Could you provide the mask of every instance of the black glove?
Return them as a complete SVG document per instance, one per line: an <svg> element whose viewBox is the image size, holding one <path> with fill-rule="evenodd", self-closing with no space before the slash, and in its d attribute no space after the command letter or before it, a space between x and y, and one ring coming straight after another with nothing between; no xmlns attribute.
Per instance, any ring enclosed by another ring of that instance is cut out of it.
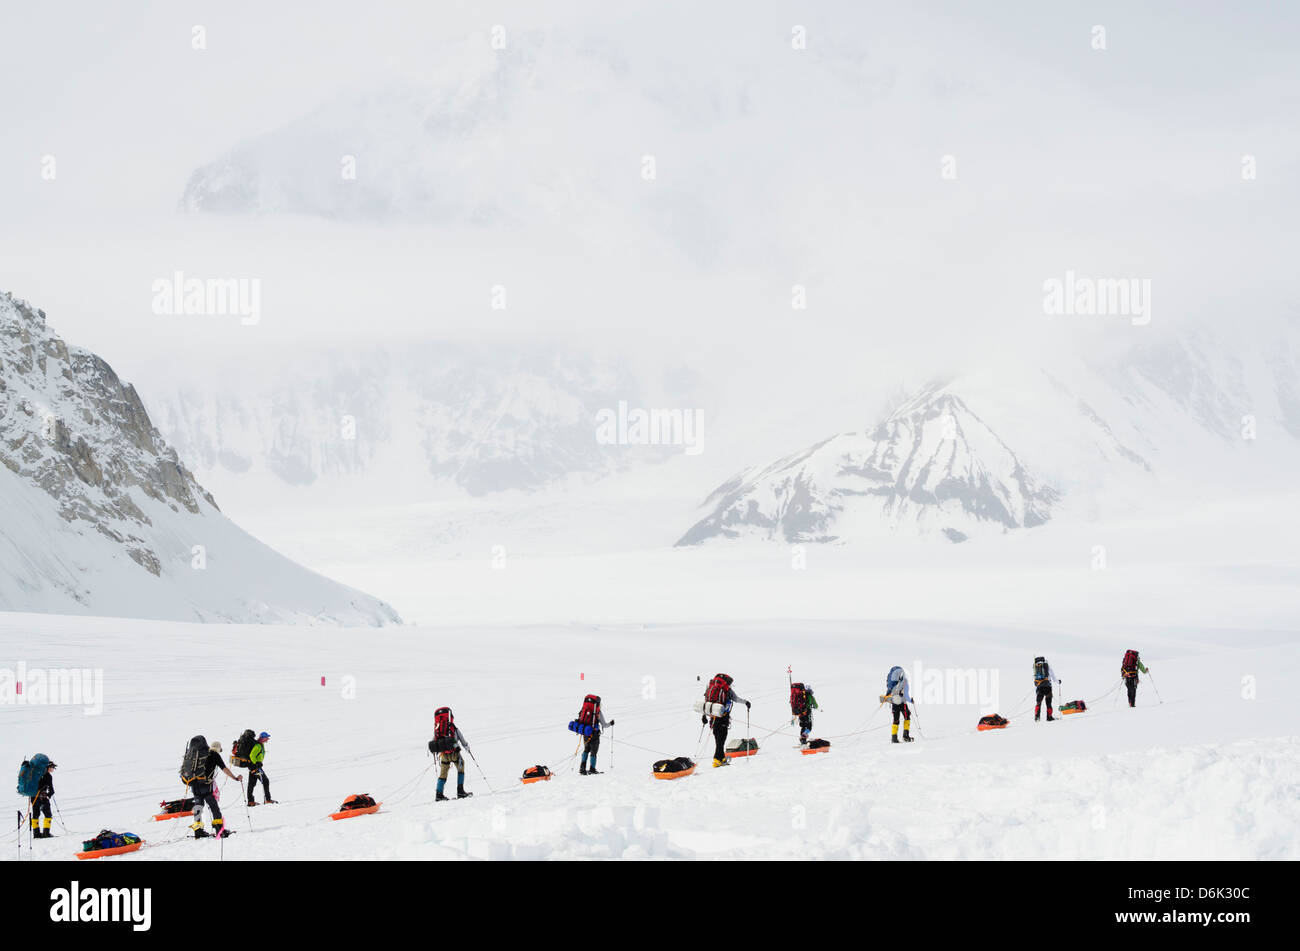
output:
<svg viewBox="0 0 1300 951"><path fill-rule="evenodd" d="M748 701L745 702L746 708L748 710L749 710L752 704Z"/></svg>
<svg viewBox="0 0 1300 951"><path fill-rule="evenodd" d="M615 724L615 720L611 719L608 724L609 727L613 727Z"/></svg>
<svg viewBox="0 0 1300 951"><path fill-rule="evenodd" d="M702 725L707 725L708 721L708 719L707 715L702 715L701 720Z"/></svg>

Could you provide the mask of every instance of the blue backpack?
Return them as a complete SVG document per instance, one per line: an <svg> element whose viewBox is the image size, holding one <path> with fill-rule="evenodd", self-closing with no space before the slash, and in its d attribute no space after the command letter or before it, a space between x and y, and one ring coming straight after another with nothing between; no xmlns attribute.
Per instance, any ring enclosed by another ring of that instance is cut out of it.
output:
<svg viewBox="0 0 1300 951"><path fill-rule="evenodd" d="M890 669L886 679L886 693L892 692L894 688L904 676L903 668L899 666L895 666Z"/></svg>
<svg viewBox="0 0 1300 951"><path fill-rule="evenodd" d="M34 798L38 794L40 781L47 771L50 761L46 754L37 754L29 760L25 760L21 765L18 774L17 793L28 799Z"/></svg>

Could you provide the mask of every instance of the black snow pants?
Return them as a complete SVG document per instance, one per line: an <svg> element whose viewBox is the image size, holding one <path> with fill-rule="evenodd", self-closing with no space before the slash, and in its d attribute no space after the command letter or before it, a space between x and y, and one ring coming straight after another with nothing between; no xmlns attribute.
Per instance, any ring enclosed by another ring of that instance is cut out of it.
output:
<svg viewBox="0 0 1300 951"><path fill-rule="evenodd" d="M271 800L271 796L268 778L262 769L250 767L247 783L247 802L251 805L254 801L254 794L259 778L261 782L263 791L264 803Z"/></svg>
<svg viewBox="0 0 1300 951"><path fill-rule="evenodd" d="M222 814L211 784L195 782L190 784L190 792L194 800L193 814L196 821L201 822L203 806L207 806L211 810L213 826L220 824L222 820Z"/></svg>
<svg viewBox="0 0 1300 951"><path fill-rule="evenodd" d="M715 741L715 750L714 759L725 761L725 745L729 730L730 716L714 717L712 730Z"/></svg>
<svg viewBox="0 0 1300 951"><path fill-rule="evenodd" d="M812 729L812 717L811 710L806 710L798 716L800 731L800 739L803 740L807 738Z"/></svg>
<svg viewBox="0 0 1300 951"><path fill-rule="evenodd" d="M1138 683L1138 676L1125 677L1128 699L1128 703L1130 707L1135 706L1135 702Z"/></svg>
<svg viewBox="0 0 1300 951"><path fill-rule="evenodd" d="M1049 719L1053 719L1053 693L1050 681L1045 681L1037 686L1036 692L1035 715L1035 720L1039 719L1041 706L1044 700L1046 700L1047 706L1047 715Z"/></svg>

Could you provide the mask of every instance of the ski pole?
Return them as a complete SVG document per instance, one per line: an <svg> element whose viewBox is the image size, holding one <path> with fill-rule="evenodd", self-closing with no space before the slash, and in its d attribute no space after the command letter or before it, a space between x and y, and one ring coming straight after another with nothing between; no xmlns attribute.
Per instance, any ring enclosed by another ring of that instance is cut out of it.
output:
<svg viewBox="0 0 1300 951"><path fill-rule="evenodd" d="M614 751L615 747L612 735L613 724L611 722L610 729L610 768L612 773L614 767Z"/></svg>
<svg viewBox="0 0 1300 951"><path fill-rule="evenodd" d="M482 778L490 793L495 794L495 792L492 788L476 758L470 749L467 746L466 751L470 753L471 757L479 771Z"/></svg>
<svg viewBox="0 0 1300 951"><path fill-rule="evenodd" d="M60 825L66 835L70 832L67 827L65 822L62 816L61 809L58 805L56 797L51 797L51 801L54 806Z"/></svg>
<svg viewBox="0 0 1300 951"><path fill-rule="evenodd" d="M1155 683L1153 675L1148 671L1148 676L1151 680L1154 691L1155 690L1159 703L1164 703L1159 693L1158 688Z"/></svg>
<svg viewBox="0 0 1300 951"><path fill-rule="evenodd" d="M747 703L747 718L746 741L750 740L749 739L749 734L751 733L750 726L750 708ZM751 758L750 756L746 756L744 761L748 762Z"/></svg>

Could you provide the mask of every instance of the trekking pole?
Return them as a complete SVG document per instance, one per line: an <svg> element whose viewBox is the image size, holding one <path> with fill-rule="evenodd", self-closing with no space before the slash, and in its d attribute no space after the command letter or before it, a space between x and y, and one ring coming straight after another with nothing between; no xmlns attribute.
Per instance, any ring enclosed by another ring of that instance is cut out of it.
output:
<svg viewBox="0 0 1300 951"><path fill-rule="evenodd" d="M1147 675L1151 680L1154 691L1155 690L1159 703L1164 703L1159 693L1158 688L1155 683L1153 675L1148 670Z"/></svg>
<svg viewBox="0 0 1300 951"><path fill-rule="evenodd" d="M250 787L246 792L243 788L242 777L241 778L241 793L244 793L244 799L245 811L250 833L252 830L251 816L249 806L249 799L252 794L252 788L250 783Z"/></svg>
<svg viewBox="0 0 1300 951"><path fill-rule="evenodd" d="M482 778L490 793L495 794L495 792L492 788L489 781L487 779L485 774L471 750L467 748L466 751L470 753L471 757L479 771Z"/></svg>
<svg viewBox="0 0 1300 951"><path fill-rule="evenodd" d="M51 797L51 801L53 804L60 824L65 834L71 834L62 816L61 810L57 803L57 799L55 797Z"/></svg>
<svg viewBox="0 0 1300 951"><path fill-rule="evenodd" d="M747 733L746 739L747 743L750 738L747 734L751 733L750 724L750 708L747 703L747 726L746 733ZM747 763L752 757L747 756L743 757Z"/></svg>
<svg viewBox="0 0 1300 951"><path fill-rule="evenodd" d="M615 748L612 733L613 725L611 722L610 731L610 770L613 771L614 767L614 752Z"/></svg>

